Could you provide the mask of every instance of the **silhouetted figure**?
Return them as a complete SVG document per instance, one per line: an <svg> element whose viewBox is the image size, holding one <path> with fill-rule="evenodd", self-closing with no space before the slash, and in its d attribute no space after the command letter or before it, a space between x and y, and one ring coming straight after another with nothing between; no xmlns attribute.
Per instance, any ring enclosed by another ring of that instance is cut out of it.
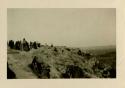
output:
<svg viewBox="0 0 125 88"><path fill-rule="evenodd" d="M64 53L64 50L62 50L62 53Z"/></svg>
<svg viewBox="0 0 125 88"><path fill-rule="evenodd" d="M57 48L55 46L54 51L57 52L58 52Z"/></svg>
<svg viewBox="0 0 125 88"><path fill-rule="evenodd" d="M21 50L20 45L21 47L21 42L20 41L16 41L15 46L16 51L17 50Z"/></svg>
<svg viewBox="0 0 125 88"><path fill-rule="evenodd" d="M30 49L34 48L33 47L33 42L30 41Z"/></svg>
<svg viewBox="0 0 125 88"><path fill-rule="evenodd" d="M53 44L51 44L51 47L53 47Z"/></svg>
<svg viewBox="0 0 125 88"><path fill-rule="evenodd" d="M77 54L82 56L82 53L80 49L77 53Z"/></svg>
<svg viewBox="0 0 125 88"><path fill-rule="evenodd" d="M41 45L40 42L39 44L38 42L37 44L40 49Z"/></svg>
<svg viewBox="0 0 125 88"><path fill-rule="evenodd" d="M39 61L37 56L34 56L34 58L32 62L32 68L37 74L39 78L50 78L50 73L49 75L50 70L50 66L49 66L44 63Z"/></svg>
<svg viewBox="0 0 125 88"><path fill-rule="evenodd" d="M11 40L9 42L9 47L12 49L14 49L14 42L15 41Z"/></svg>
<svg viewBox="0 0 125 88"><path fill-rule="evenodd" d="M24 37L23 41L23 45L22 43L23 47L24 52L25 51L29 51L30 49L29 44L25 39Z"/></svg>
<svg viewBox="0 0 125 88"><path fill-rule="evenodd" d="M33 44L33 48L36 49L37 49L37 45L35 41Z"/></svg>
<svg viewBox="0 0 125 88"><path fill-rule="evenodd" d="M23 41L15 41L15 44L14 43L13 39L12 41L11 39L8 43L7 41L7 46L8 46L12 49L14 49L24 51L28 51L32 49L32 48L36 49L41 47L41 44L40 43L32 42L28 43L30 42L27 42L25 38L23 38Z"/></svg>

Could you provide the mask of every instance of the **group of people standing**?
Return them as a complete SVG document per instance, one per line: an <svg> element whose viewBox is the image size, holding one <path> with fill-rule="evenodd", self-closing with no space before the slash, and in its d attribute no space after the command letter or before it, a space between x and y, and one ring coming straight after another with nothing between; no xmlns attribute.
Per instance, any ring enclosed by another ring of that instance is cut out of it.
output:
<svg viewBox="0 0 125 88"><path fill-rule="evenodd" d="M14 42L13 40L9 40L7 43L7 44L9 48L23 51L29 51L34 48L35 49L39 48L41 45L41 44L35 41L33 42L29 41L31 42L27 42L25 38L21 41L20 39L20 41L16 41Z"/></svg>

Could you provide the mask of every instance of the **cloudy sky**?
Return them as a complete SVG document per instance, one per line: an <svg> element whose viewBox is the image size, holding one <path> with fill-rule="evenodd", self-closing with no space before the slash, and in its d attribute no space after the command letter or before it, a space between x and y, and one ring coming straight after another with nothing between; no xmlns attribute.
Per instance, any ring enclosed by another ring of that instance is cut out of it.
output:
<svg viewBox="0 0 125 88"><path fill-rule="evenodd" d="M81 9L83 8L77 9L52 9L26 9L22 8L24 9L8 9L7 14L8 20L7 18L8 30L8 40L12 39L15 40L20 40L24 38L29 41L38 41L44 44L46 43L49 44L60 45L64 45L73 47L73 46L77 47L94 46L100 46L115 45L116 41L116 10L112 8L112 9L87 9L88 8Z"/></svg>

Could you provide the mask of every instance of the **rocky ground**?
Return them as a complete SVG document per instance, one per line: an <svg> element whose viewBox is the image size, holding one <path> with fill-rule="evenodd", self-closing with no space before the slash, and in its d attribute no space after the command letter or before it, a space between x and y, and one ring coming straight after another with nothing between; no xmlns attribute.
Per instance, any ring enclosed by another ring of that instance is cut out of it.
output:
<svg viewBox="0 0 125 88"><path fill-rule="evenodd" d="M70 48L62 46L42 46L38 49L33 49L27 52L23 51L16 50L10 49L8 47L8 57L7 55L8 61L8 65L11 70L15 73L17 79L27 79L46 78L115 78L116 76L116 71L115 67L116 59L116 55L115 50L113 53L112 51L101 55L94 55L91 53L85 53L87 52L78 48ZM34 58L35 55L39 60L40 61L37 61L41 63L43 67L42 70L43 70L40 74L39 69L39 68L32 64L32 62ZM108 60L109 58L110 60L110 61ZM39 75L42 74L41 76ZM10 74L9 72L8 74Z"/></svg>

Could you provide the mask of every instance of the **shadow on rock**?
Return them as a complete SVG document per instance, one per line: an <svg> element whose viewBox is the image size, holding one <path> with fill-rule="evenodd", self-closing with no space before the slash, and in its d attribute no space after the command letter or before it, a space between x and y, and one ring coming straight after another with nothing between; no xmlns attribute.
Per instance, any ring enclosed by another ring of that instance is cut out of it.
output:
<svg viewBox="0 0 125 88"><path fill-rule="evenodd" d="M8 63L7 64L7 79L15 79L16 78L16 74L10 69Z"/></svg>

